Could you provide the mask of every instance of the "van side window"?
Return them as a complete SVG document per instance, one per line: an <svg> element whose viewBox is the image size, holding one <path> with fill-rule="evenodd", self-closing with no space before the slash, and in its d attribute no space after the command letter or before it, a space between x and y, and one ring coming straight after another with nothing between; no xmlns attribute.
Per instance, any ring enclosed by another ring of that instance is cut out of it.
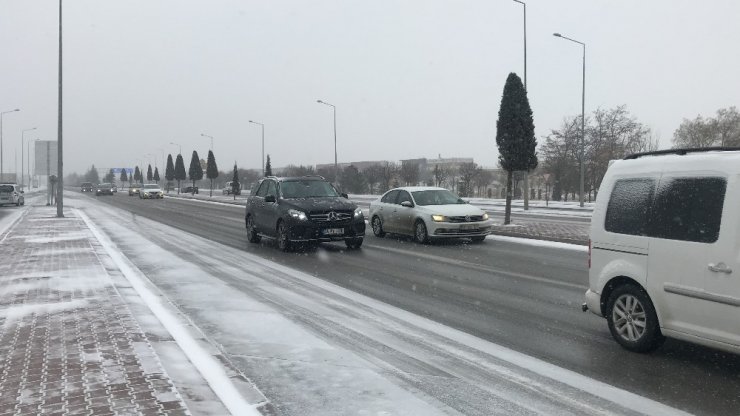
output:
<svg viewBox="0 0 740 416"><path fill-rule="evenodd" d="M625 179L616 181L610 197L605 220L605 229L609 232L631 235L646 236L648 231L648 214L655 187L655 180L648 178L640 178L636 179Z"/></svg>
<svg viewBox="0 0 740 416"><path fill-rule="evenodd" d="M666 181L662 179L655 198L651 223L651 237L705 243L712 243L717 241L719 234L726 188L726 179L718 177L692 177L690 178L676 178Z"/></svg>

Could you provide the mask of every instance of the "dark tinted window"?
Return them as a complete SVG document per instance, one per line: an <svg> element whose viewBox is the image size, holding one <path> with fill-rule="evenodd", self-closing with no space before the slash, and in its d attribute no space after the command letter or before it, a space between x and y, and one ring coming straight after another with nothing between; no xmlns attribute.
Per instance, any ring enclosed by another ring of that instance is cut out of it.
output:
<svg viewBox="0 0 740 416"><path fill-rule="evenodd" d="M611 194L606 214L605 227L606 231L623 234L634 235L647 235L648 226L648 214L655 186L655 180L646 178L632 179L618 180L615 184Z"/></svg>
<svg viewBox="0 0 740 416"><path fill-rule="evenodd" d="M339 195L329 182L313 180L304 180L302 181L285 181L281 183L281 194L283 198L307 198L330 197L338 197Z"/></svg>
<svg viewBox="0 0 740 416"><path fill-rule="evenodd" d="M399 191L398 190L394 190L389 192L382 197L381 202L387 203L394 204L396 203L396 199Z"/></svg>
<svg viewBox="0 0 740 416"><path fill-rule="evenodd" d="M397 203L400 204L404 202L409 202L413 203L411 196L408 192L404 191L400 191Z"/></svg>
<svg viewBox="0 0 740 416"><path fill-rule="evenodd" d="M726 187L726 179L716 177L706 177L704 178L675 178L661 181L655 198L651 223L651 237L706 243L713 243L718 239Z"/></svg>

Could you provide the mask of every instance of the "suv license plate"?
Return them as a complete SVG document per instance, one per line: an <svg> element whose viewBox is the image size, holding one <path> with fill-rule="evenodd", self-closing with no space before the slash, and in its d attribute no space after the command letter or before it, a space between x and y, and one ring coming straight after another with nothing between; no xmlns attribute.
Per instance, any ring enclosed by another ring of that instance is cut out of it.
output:
<svg viewBox="0 0 740 416"><path fill-rule="evenodd" d="M342 228L332 228L328 229L324 229L323 232L324 235L334 236L339 235L343 235L344 233L344 229Z"/></svg>

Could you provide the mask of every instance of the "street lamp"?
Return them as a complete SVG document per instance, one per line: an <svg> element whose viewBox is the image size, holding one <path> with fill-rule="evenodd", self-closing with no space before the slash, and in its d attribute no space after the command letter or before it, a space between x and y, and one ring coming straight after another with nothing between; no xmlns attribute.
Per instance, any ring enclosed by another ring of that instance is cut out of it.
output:
<svg viewBox="0 0 740 416"><path fill-rule="evenodd" d="M523 7L523 16L524 22L523 26L524 52L524 83L525 93L527 90L527 49L526 26L526 3L522 1L518 0L513 0L513 1L522 5ZM524 206L524 210L529 210L529 172L525 170L524 177L524 185L525 191L523 197Z"/></svg>
<svg viewBox="0 0 740 416"><path fill-rule="evenodd" d="M335 158L334 162L334 168L335 166L334 173L335 174L334 181L337 182L338 180L338 174L337 151L337 144L336 121L336 106L321 100L317 100L317 103L323 104L332 107L333 111L334 131L334 153Z"/></svg>
<svg viewBox="0 0 740 416"><path fill-rule="evenodd" d="M583 49L583 59L582 82L582 112L581 135L580 158L580 193L579 198L580 206L584 207L584 179L585 173L584 168L585 146L585 79L586 47L585 43L569 38L558 33L552 34L555 36L581 45Z"/></svg>
<svg viewBox="0 0 740 416"><path fill-rule="evenodd" d="M201 133L201 136L205 137L210 138L211 144L211 145L209 150L213 151L213 136L208 135L203 133Z"/></svg>
<svg viewBox="0 0 740 416"><path fill-rule="evenodd" d="M28 166L28 175L30 183L29 186L29 190L32 188L33 182L31 178L31 172L30 151L30 142L31 144L30 140L27 144L27 148ZM34 144L35 143L41 140L37 138L37 139L34 140ZM35 166L35 162L34 160L34 164Z"/></svg>
<svg viewBox="0 0 740 416"><path fill-rule="evenodd" d="M250 120L249 119L249 123L256 124L261 126L262 136L262 162L263 178L265 175L265 164L264 139L264 124Z"/></svg>
<svg viewBox="0 0 740 416"><path fill-rule="evenodd" d="M21 184L20 186L22 191L24 188L24 151L23 153L24 147L24 143L25 137L24 139L25 132L34 130L38 129L35 126L34 128L26 129L22 130L22 158L21 156L22 161L21 176ZM30 176L29 179L30 181Z"/></svg>
<svg viewBox="0 0 740 416"><path fill-rule="evenodd" d="M2 117L4 114L21 111L17 108L12 110L1 112L0 113L0 180L2 180L2 174L4 173L3 166L3 150L2 131L3 133L2 124Z"/></svg>
<svg viewBox="0 0 740 416"><path fill-rule="evenodd" d="M182 146L180 144L172 142L169 143L172 145L179 146L179 150L178 154L181 155L182 152L181 151Z"/></svg>

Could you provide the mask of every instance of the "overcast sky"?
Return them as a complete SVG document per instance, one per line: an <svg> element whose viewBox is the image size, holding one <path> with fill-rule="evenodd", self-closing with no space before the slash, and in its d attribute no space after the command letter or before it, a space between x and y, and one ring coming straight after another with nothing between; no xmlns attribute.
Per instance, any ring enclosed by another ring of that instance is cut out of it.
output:
<svg viewBox="0 0 740 416"><path fill-rule="evenodd" d="M64 4L64 122L65 172L82 172L89 167L129 167L153 159L146 154L176 153L180 142L187 162L193 149L205 158L211 142L200 133L214 136L214 152L220 169L227 170L236 161L240 167L260 167L260 128L249 119L265 123L266 149L275 165L333 163L332 109L315 102L319 98L336 105L339 162L426 157L472 157L483 166L496 166L495 125L504 83L509 71L523 76L522 6L510 0L362 0L263 1L211 0L66 0ZM581 78L581 46L551 36L554 31L587 43L586 111L625 104L630 112L654 131L665 148L683 118L714 114L717 109L740 104L740 1L655 0L585 1L531 0L527 2L528 89L538 139L559 126L563 116L580 114ZM5 171L11 171L20 155L21 129L39 127L27 137L57 140L57 0L1 0L0 5L0 112L19 107L21 112L4 115Z"/></svg>

